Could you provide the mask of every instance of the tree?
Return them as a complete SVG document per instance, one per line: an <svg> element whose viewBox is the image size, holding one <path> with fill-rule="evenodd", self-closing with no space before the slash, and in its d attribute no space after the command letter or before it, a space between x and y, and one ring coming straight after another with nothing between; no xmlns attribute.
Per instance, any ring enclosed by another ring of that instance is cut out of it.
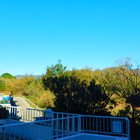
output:
<svg viewBox="0 0 140 140"><path fill-rule="evenodd" d="M42 80L38 79L34 79L36 78L32 79L32 77L29 77L27 80L27 77L25 82L26 84L23 90L23 95L33 97L40 97L40 95L42 95L44 91L43 84L42 85Z"/></svg>
<svg viewBox="0 0 140 140"><path fill-rule="evenodd" d="M57 76L63 73L66 69L66 67L65 67L61 64L61 60L58 60L58 63L56 65L52 65L52 66L47 68L46 75L47 76Z"/></svg>
<svg viewBox="0 0 140 140"><path fill-rule="evenodd" d="M4 91L6 88L6 84L4 80L0 79L0 91Z"/></svg>
<svg viewBox="0 0 140 140"><path fill-rule="evenodd" d="M104 90L101 86L102 85L96 84L94 80L93 80L89 83L91 84L87 87L88 89L89 96L88 94L87 104L90 106L87 108L92 109L89 111L93 113L92 114L104 115L108 114L109 112L107 113L107 109L106 107L108 104L110 100L109 96L106 94Z"/></svg>
<svg viewBox="0 0 140 140"><path fill-rule="evenodd" d="M140 107L140 70L138 66L134 71L133 66L134 65L126 63L126 65L125 66L121 66L120 69L120 74L124 77L126 86L123 89L123 90L125 94L122 95L126 98L126 102L129 103L132 109L132 118L134 122L135 120L135 118L137 114L135 113L138 107Z"/></svg>
<svg viewBox="0 0 140 140"><path fill-rule="evenodd" d="M135 120L137 114L136 113L137 108L140 107L140 101L139 103L140 95L140 71L139 66L138 64L136 69L133 68L132 62L131 64L130 59L127 59L123 62L120 63L122 64L118 66L114 72L113 77L110 73L110 77L112 76L112 80L110 87L111 90L121 98L125 98L126 102L131 108L131 111L133 112L130 112L132 120Z"/></svg>
<svg viewBox="0 0 140 140"><path fill-rule="evenodd" d="M8 73L5 73L1 75L2 78L9 79L13 79L11 78L15 79L17 78L12 75Z"/></svg>
<svg viewBox="0 0 140 140"><path fill-rule="evenodd" d="M78 80L79 78L81 82L84 81L85 81L85 83L89 85L92 80L94 76L93 72L94 73L92 70L92 68L86 68L84 69L79 69L81 70L75 69L69 72L70 74L71 75L78 78Z"/></svg>
<svg viewBox="0 0 140 140"><path fill-rule="evenodd" d="M48 77L45 79L43 79L44 86L54 92L55 96L54 104L57 111L67 112L85 114L98 114L102 115L106 113L106 106L108 102L108 97L103 91L101 86L100 85L96 85L94 79L88 86L84 81L80 81L77 77L64 75L60 75L62 76Z"/></svg>

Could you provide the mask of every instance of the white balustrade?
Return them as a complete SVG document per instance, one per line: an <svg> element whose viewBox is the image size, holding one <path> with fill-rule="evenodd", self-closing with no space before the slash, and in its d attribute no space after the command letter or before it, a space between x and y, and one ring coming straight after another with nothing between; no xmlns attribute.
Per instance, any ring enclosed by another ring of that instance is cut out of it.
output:
<svg viewBox="0 0 140 140"><path fill-rule="evenodd" d="M51 111L53 110L43 110L27 108L23 108L11 106L9 107L5 107L9 112L9 118L11 119L15 119L25 122L23 123L14 124L8 125L0 126L0 136L8 137L7 136L16 138L17 137L21 138L26 139L26 137L33 139L43 139L43 138L48 140L62 138L68 136L75 135L80 133L84 133L97 134L106 135L117 136L126 138L130 140L130 125L129 120L128 118L120 117L104 116L84 115L68 113L56 112ZM7 139L10 140L12 139Z"/></svg>

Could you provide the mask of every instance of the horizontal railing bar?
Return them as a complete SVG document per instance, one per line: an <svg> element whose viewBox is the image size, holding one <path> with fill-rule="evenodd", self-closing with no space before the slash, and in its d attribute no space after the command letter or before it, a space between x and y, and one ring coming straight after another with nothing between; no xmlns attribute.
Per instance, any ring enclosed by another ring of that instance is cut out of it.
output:
<svg viewBox="0 0 140 140"><path fill-rule="evenodd" d="M124 120L125 118L125 120L129 120L129 119L125 117L121 117L111 116L100 116L88 115L81 115L82 117L86 117L99 118L112 118Z"/></svg>
<svg viewBox="0 0 140 140"><path fill-rule="evenodd" d="M86 116L87 117L91 117L104 118L110 118L123 119L129 119L125 117L109 116L102 116L90 115L76 114L70 113L56 112L52 112L55 114L61 114L72 115L76 115L80 116L78 115L85 117ZM19 107L11 106L6 108L15 108L29 110L33 110L38 111L47 112L49 111L37 109L29 108L25 108Z"/></svg>
<svg viewBox="0 0 140 140"><path fill-rule="evenodd" d="M5 108L14 108L21 109L30 110L41 111L45 112L45 110L38 109L28 108L18 107L12 106L8 106Z"/></svg>
<svg viewBox="0 0 140 140"><path fill-rule="evenodd" d="M77 114L69 113L57 112L52 112L55 113L68 115L80 115L82 114Z"/></svg>
<svg viewBox="0 0 140 140"><path fill-rule="evenodd" d="M36 125L36 123L49 122L60 120L64 120L68 119L79 118L76 116L71 116L73 117L68 117L58 118L45 120L34 121L30 122L21 122L17 124L12 124L0 126L0 128L3 127L8 127L13 126L20 125L24 124L23 125L35 123Z"/></svg>
<svg viewBox="0 0 140 140"><path fill-rule="evenodd" d="M81 130L81 132L90 132L104 134L102 133L107 134L113 134L121 136L123 135L124 136L129 136L127 134L121 133L122 134L109 132L97 131L85 130Z"/></svg>
<svg viewBox="0 0 140 140"><path fill-rule="evenodd" d="M98 117L103 118L112 118L121 119L125 119L130 120L126 117L122 117L112 116L103 116L89 115L78 114L68 113L58 112L54 112L52 113L65 114L76 115L80 116L78 115L85 117L85 116L90 117L96 117L100 118Z"/></svg>

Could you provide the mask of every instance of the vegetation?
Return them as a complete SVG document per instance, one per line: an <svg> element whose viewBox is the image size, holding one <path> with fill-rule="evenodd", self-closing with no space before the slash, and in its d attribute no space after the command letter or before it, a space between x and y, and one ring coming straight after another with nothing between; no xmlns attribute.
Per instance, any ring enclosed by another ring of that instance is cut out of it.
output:
<svg viewBox="0 0 140 140"><path fill-rule="evenodd" d="M138 65L135 69L128 59L127 60L115 67L111 68L107 68L103 70L92 70L91 68L87 68L79 70L75 69L71 71L67 71L65 66L62 65L60 60L56 65L53 65L47 68L45 75L43 75L41 79L30 76L26 76L22 78L18 79L14 78L11 78L10 74L3 74L0 78L0 92L10 93L14 96L25 96L40 107L43 108L53 108L57 111L86 114L110 115L117 116L122 116L129 117L131 120L132 126L136 126L132 130L137 131L140 126L140 70Z"/></svg>
<svg viewBox="0 0 140 140"><path fill-rule="evenodd" d="M43 78L43 80L45 87L50 89L55 95L55 101L54 99L55 109L58 111L75 113L86 114L98 114L102 115L106 113L107 112L106 107L107 106L109 97L103 92L101 85L96 85L94 80L91 81L89 85L87 85L83 80L81 83L80 79L77 78L73 76L60 75L62 76L56 77L58 76L54 77Z"/></svg>
<svg viewBox="0 0 140 140"><path fill-rule="evenodd" d="M0 79L0 92L5 91L6 87L6 85L5 81L1 78Z"/></svg>
<svg viewBox="0 0 140 140"><path fill-rule="evenodd" d="M5 73L0 76L4 78L10 79L15 78L13 79L17 78L12 75L8 73Z"/></svg>

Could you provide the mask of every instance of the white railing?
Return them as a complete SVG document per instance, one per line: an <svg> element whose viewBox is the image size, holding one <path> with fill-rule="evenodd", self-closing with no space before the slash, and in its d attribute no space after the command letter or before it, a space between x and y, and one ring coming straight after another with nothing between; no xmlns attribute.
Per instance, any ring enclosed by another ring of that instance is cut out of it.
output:
<svg viewBox="0 0 140 140"><path fill-rule="evenodd" d="M6 106L5 109L6 107L6 111L7 109L9 113L8 116L9 119L14 119L19 120L25 122L29 122L37 120L44 120L45 118L45 110L34 109L30 108L24 108L12 106Z"/></svg>
<svg viewBox="0 0 140 140"><path fill-rule="evenodd" d="M110 135L114 136L125 137L129 139L130 137L130 123L128 118L119 117L105 116L98 116L88 115L84 115L82 116L81 117L81 132L84 133L90 133L106 135Z"/></svg>
<svg viewBox="0 0 140 140"><path fill-rule="evenodd" d="M79 125L81 128L81 132L84 133L91 133L98 134L109 135L116 136L125 137L129 139L130 139L130 123L128 118L122 117L105 116L100 116L88 115L84 115L68 113L57 112L53 112L55 118L59 118L75 116L80 116L79 121L80 119Z"/></svg>
<svg viewBox="0 0 140 140"><path fill-rule="evenodd" d="M38 109L28 108L24 108L13 106L2 106L9 112L8 117L9 119L13 119L18 120L25 122L38 121L38 120L53 119L67 117L78 116L78 114L67 113L59 112L53 112L53 111L49 109L45 110Z"/></svg>
<svg viewBox="0 0 140 140"><path fill-rule="evenodd" d="M61 112L52 112L53 114L53 118L61 118L66 117L79 116L80 114L67 113ZM48 113L48 112L47 111L47 113Z"/></svg>
<svg viewBox="0 0 140 140"><path fill-rule="evenodd" d="M45 120L31 122L15 124L0 126L0 138L6 140L11 140L15 139L22 140L22 139L29 140L35 140L39 139L44 140L50 140L62 138L68 136L79 134L81 130L79 124L79 116L75 116L71 117L67 117L55 119Z"/></svg>
<svg viewBox="0 0 140 140"><path fill-rule="evenodd" d="M130 125L129 120L130 119L121 117L103 116L83 115L69 113L55 112L52 111L48 109L48 110L31 109L27 108L28 109L18 107L14 107L13 106L9 107L6 108L9 112L9 118L21 120L20 121L28 122L32 123L24 123L16 124L17 127L14 127L13 131L17 131L18 126L22 128L22 126L29 126L33 124L36 124L38 123L40 128L39 133L41 129L42 130L41 126L46 127L46 123L47 124L51 124L51 128L53 132L53 138L55 139L66 136L76 133L92 133L96 134L109 135L123 137L128 139L129 140L130 138ZM33 125L33 129L32 127L27 127L28 129L26 130L31 131L37 131L37 128L34 128L34 125ZM46 128L46 132L42 131L41 133L44 137L43 132L48 134L49 134L49 138L51 134L50 129L47 132L47 128ZM6 127L11 128L12 128L12 126L8 126ZM34 132L38 135L39 135L38 132ZM34 123L30 121L35 121ZM3 126L4 129L6 126ZM28 133L27 131L26 134Z"/></svg>

